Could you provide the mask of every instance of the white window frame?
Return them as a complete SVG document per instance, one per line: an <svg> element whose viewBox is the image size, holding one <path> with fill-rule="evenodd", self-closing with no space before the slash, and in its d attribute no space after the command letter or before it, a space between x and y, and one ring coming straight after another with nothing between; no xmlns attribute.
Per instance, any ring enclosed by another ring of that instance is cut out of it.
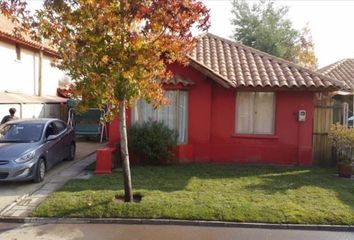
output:
<svg viewBox="0 0 354 240"><path fill-rule="evenodd" d="M171 92L169 91L177 92L176 100L175 105L176 103L176 124L175 129L179 134L180 132L180 122L181 122L180 118L180 114L179 107L181 100L180 92L182 92L186 93L185 114L185 118L184 122L185 122L184 136L183 140L180 140L181 136L178 136L178 145L185 144L189 143L188 142L188 121L189 95L188 91L184 90L182 90L176 89L178 90L167 90L164 92ZM142 115L141 111L137 110L136 108L137 104L134 104L132 111L132 122L135 123L140 123L144 120L134 115L139 111ZM152 115L154 116L152 120L158 120L160 112L159 109L163 108L165 106L160 106L160 108L158 109L154 109ZM146 101L141 99L137 101Z"/></svg>
<svg viewBox="0 0 354 240"><path fill-rule="evenodd" d="M235 133L238 135L275 135L276 111L276 94L275 92L237 92L236 95L236 101L235 108L236 106L235 117ZM256 120L255 115L257 114L256 99L258 93L272 93L273 97L272 110L273 117L272 115L272 124L271 128L269 132L256 132ZM240 109L239 105L241 101L239 100L240 96L240 94L238 93L249 94L253 94L253 101L252 99L253 108L252 106L253 112L253 114L251 109L251 114L248 120L253 123L251 123L251 128L247 131L240 131L239 128L239 123Z"/></svg>

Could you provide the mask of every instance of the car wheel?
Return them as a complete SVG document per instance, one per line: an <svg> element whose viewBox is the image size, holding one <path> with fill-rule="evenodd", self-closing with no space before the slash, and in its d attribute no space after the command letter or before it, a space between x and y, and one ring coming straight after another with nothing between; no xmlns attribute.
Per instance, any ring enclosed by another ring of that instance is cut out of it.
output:
<svg viewBox="0 0 354 240"><path fill-rule="evenodd" d="M69 148L68 160L71 161L73 161L75 158L76 146L74 142L72 142Z"/></svg>
<svg viewBox="0 0 354 240"><path fill-rule="evenodd" d="M46 171L46 167L45 162L43 158L41 158L40 160L39 158L36 169L35 177L33 181L36 183L42 182L44 179L44 178Z"/></svg>

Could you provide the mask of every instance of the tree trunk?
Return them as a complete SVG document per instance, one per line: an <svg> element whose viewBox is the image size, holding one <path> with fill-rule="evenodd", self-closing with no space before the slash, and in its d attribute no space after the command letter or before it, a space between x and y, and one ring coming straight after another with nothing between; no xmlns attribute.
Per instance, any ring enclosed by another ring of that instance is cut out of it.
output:
<svg viewBox="0 0 354 240"><path fill-rule="evenodd" d="M124 199L125 197L125 202L133 202L132 184L131 181L130 166L128 148L127 130L126 125L126 112L125 101L123 100L120 104L119 108L120 120L120 142L123 172L124 178L124 184L125 194Z"/></svg>

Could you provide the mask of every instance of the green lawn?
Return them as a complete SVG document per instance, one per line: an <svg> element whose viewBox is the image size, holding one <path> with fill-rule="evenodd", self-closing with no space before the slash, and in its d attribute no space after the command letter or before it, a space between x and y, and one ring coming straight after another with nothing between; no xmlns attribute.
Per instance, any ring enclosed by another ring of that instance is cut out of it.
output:
<svg viewBox="0 0 354 240"><path fill-rule="evenodd" d="M135 193L140 193L143 197L141 203L122 203L115 201L115 194L123 194L122 173L118 172L110 175L95 176L88 180L73 180L69 182L59 191L54 193L33 212L33 216L58 217L113 217L146 218L197 219L248 222L289 223L334 224L354 224L354 181L347 179L341 179L335 176L335 170L331 169L249 166L199 164L188 165L133 167L132 172L133 187Z"/></svg>

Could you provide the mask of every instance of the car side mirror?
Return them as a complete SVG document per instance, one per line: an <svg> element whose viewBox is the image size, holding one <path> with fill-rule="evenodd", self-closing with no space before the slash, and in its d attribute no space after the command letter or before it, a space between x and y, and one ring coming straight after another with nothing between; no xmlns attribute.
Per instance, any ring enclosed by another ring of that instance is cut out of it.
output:
<svg viewBox="0 0 354 240"><path fill-rule="evenodd" d="M51 141L56 139L57 137L54 135L49 135L46 139L46 141Z"/></svg>

